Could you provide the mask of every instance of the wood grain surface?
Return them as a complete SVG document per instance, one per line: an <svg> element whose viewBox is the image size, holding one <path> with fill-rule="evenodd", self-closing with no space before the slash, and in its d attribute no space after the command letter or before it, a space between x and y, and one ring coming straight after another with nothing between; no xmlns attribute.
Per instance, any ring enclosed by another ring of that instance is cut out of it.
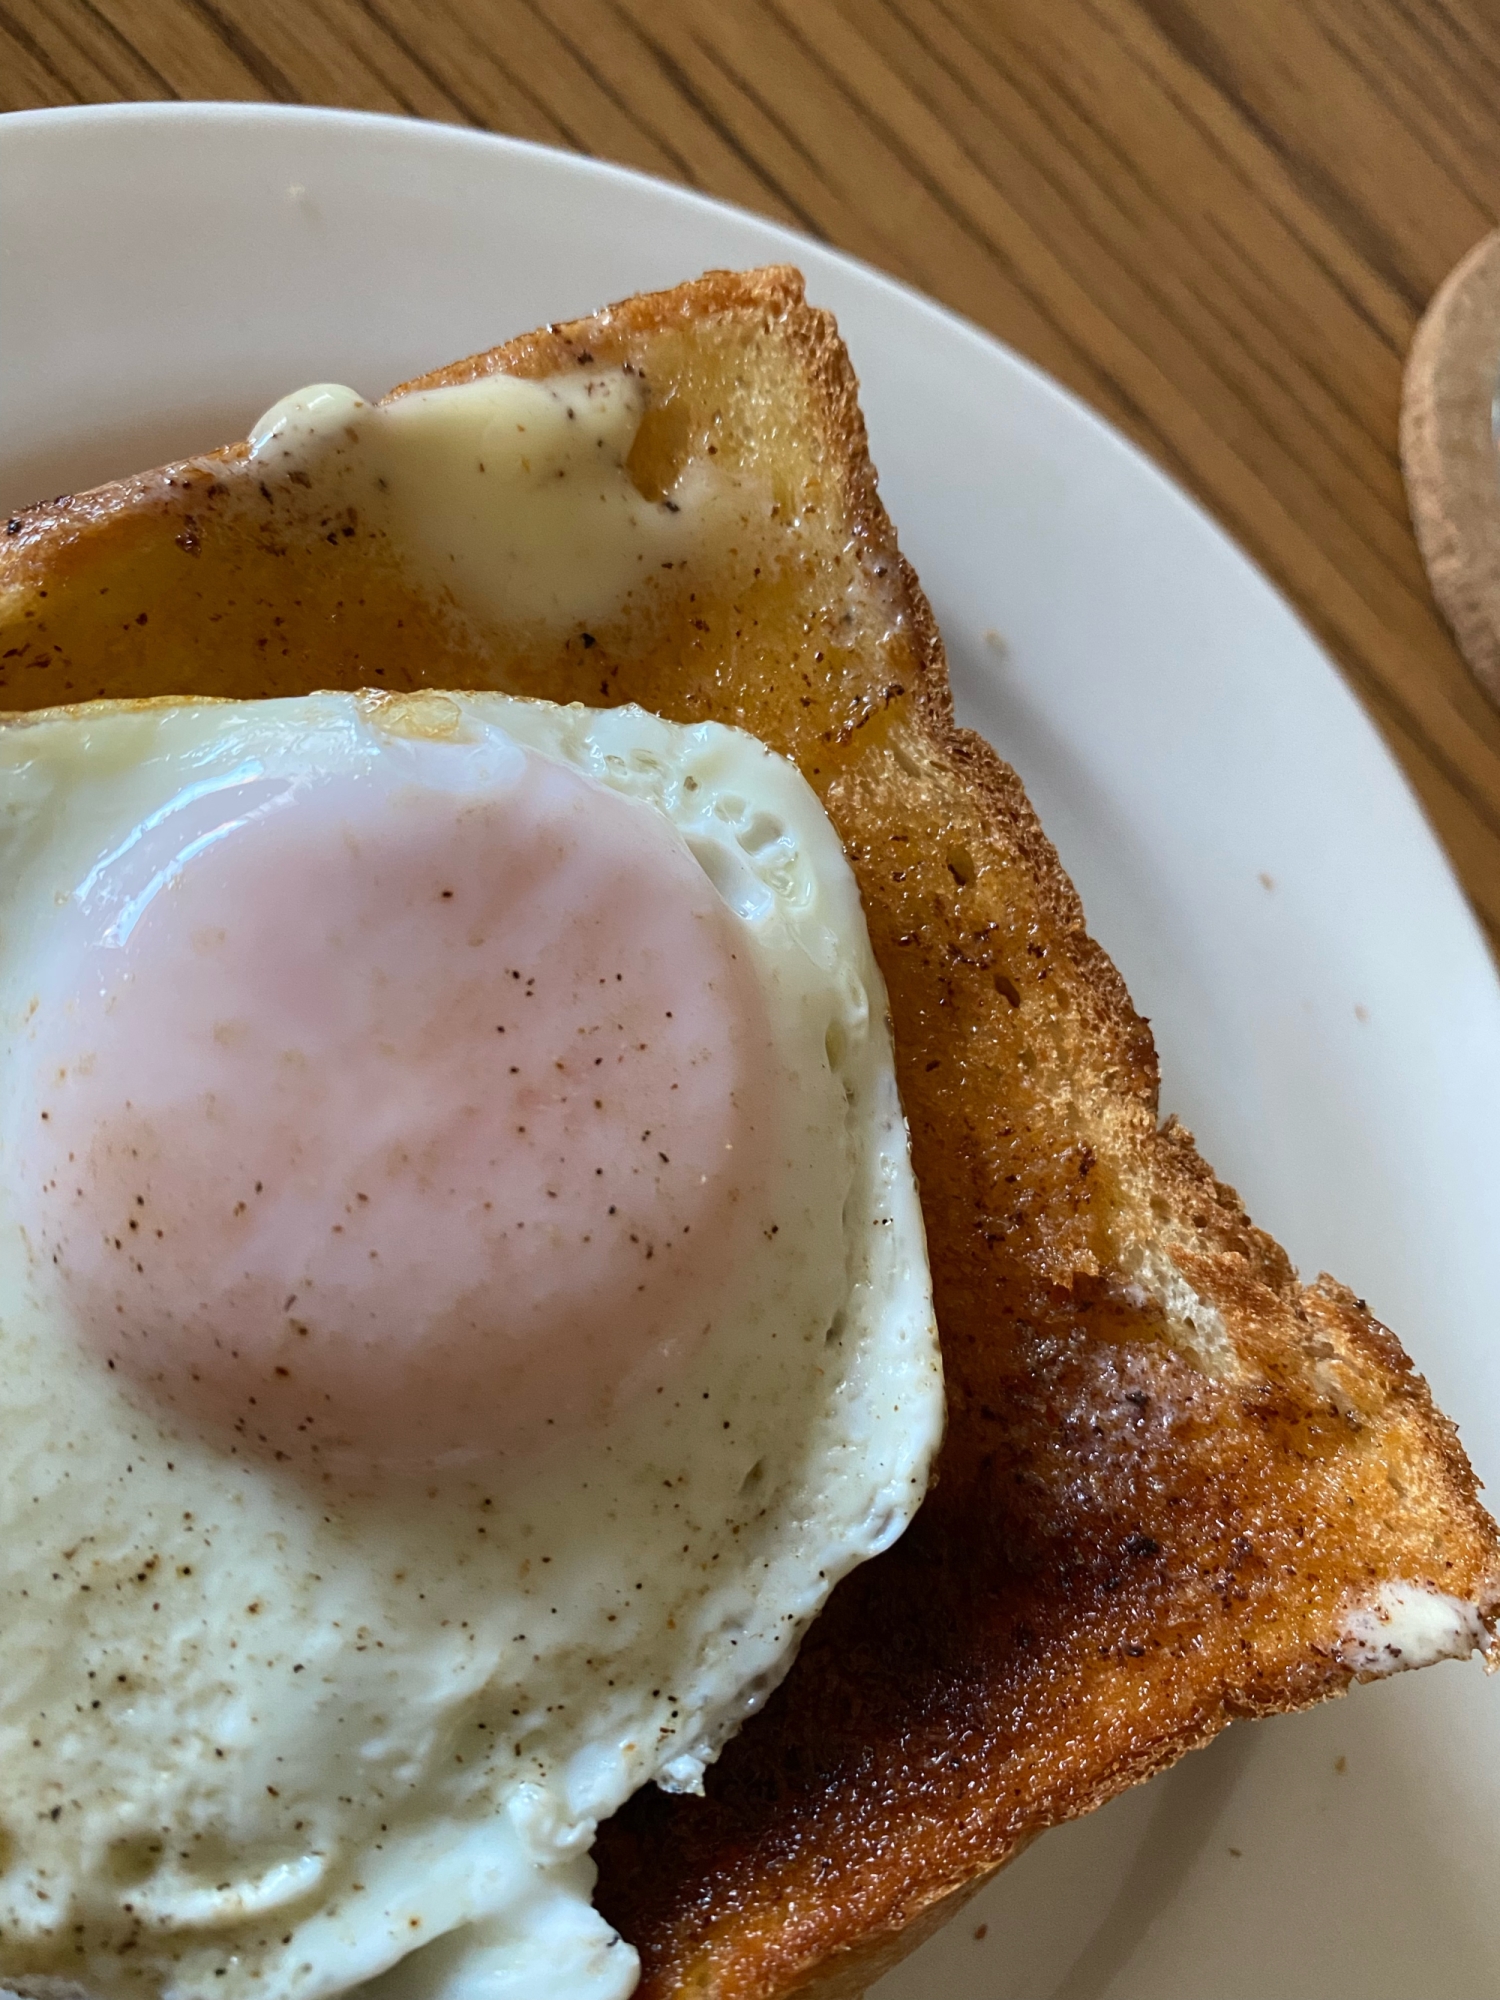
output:
<svg viewBox="0 0 1500 2000"><path fill-rule="evenodd" d="M1288 594L1340 664L1406 770L1492 939L1500 946L1500 715L1465 669L1430 595L1408 518L1396 454L1401 365L1417 319L1446 272L1500 216L1500 10L1488 0L0 0L0 108L122 99L239 98L357 106L485 127L621 161L756 209L866 258L963 312L1044 366L1119 425L1206 504Z"/></svg>

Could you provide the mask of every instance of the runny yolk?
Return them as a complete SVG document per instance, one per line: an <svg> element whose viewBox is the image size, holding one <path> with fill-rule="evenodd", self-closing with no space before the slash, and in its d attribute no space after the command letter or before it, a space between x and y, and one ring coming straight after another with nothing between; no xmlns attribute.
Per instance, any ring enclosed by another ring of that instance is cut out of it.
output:
<svg viewBox="0 0 1500 2000"><path fill-rule="evenodd" d="M621 1400L663 1384L711 1326L767 1184L768 1013L732 917L676 832L644 805L527 752L503 784L465 792L347 773L273 785L264 779L148 823L119 851L146 893L93 896L104 913L71 933L35 1038L35 1108L19 1161L31 1244L78 1328L125 1385L221 1443L338 1476L515 1458L600 1422Z"/></svg>

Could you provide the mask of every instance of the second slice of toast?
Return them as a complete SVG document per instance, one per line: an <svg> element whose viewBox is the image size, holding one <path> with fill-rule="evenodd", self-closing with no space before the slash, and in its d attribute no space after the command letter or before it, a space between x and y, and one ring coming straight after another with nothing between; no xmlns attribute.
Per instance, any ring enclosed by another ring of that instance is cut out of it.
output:
<svg viewBox="0 0 1500 2000"><path fill-rule="evenodd" d="M1306 1287L1174 1123L1158 1125L1155 1051L1012 772L982 740L955 728L939 635L878 498L849 365L830 318L806 306L797 273L780 269L705 278L509 344L411 385L628 366L644 379L649 403L628 464L652 498L700 462L760 495L731 546L654 581L614 618L549 638L433 600L365 525L332 520L326 493L261 485L243 446L20 516L0 551L0 709L152 694L285 695L320 687L480 686L739 723L796 760L824 800L854 864L891 1001L900 1079L923 1198L949 1390L949 1427L937 1484L903 1541L840 1585L783 1686L710 1771L706 1799L641 1795L601 1832L599 1905L643 1954L642 1995L754 2000L856 1993L1033 1836L1162 1768L1234 1719L1306 1705L1369 1675L1490 1645L1500 1601L1500 1550L1463 1452L1395 1338L1331 1278Z"/></svg>

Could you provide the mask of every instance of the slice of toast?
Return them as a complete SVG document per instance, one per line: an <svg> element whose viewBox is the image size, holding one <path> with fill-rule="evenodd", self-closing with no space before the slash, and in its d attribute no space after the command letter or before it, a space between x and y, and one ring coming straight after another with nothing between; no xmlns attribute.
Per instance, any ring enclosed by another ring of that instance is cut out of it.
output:
<svg viewBox="0 0 1500 2000"><path fill-rule="evenodd" d="M1392 1335L1330 1278L1306 1288L1173 1121L1158 1126L1155 1050L1011 771L983 741L955 728L940 639L877 496L851 369L830 317L807 306L795 271L719 274L512 342L412 385L629 365L650 397L628 464L643 493L659 497L700 460L761 495L731 547L657 575L614 619L552 637L465 618L424 592L383 538L312 486L266 486L244 446L36 509L13 521L0 553L0 709L161 694L284 695L321 687L480 686L741 723L796 760L825 801L855 866L891 1001L900 1078L923 1195L949 1391L949 1430L936 1486L905 1538L838 1588L786 1682L711 1771L705 1800L642 1794L601 1831L599 1904L643 1955L643 1996L855 1994L1035 1835L1162 1768L1233 1719L1306 1705L1369 1675L1490 1644L1500 1603L1500 1548L1455 1435Z"/></svg>

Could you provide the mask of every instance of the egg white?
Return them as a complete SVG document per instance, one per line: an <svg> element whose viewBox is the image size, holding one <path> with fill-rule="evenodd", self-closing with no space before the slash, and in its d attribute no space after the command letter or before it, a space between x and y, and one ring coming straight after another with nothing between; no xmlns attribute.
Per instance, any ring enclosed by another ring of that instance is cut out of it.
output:
<svg viewBox="0 0 1500 2000"><path fill-rule="evenodd" d="M818 801L793 767L738 730L481 695L317 696L278 702L96 705L0 723L0 1771L0 1974L65 1972L99 1994L308 2000L345 1993L417 1953L380 1983L380 1993L611 2000L633 1988L636 1957L590 1908L595 1825L647 1780L691 1790L726 1737L765 1699L837 1578L893 1541L919 1504L942 1425L941 1380L921 1222L893 1071L884 997L852 875ZM738 1277L732 1324L662 1392L615 1413L591 1450L485 1478L443 1475L409 1496L330 1504L276 1467L232 1458L129 1400L78 1341L19 1227L9 1177L30 1029L58 919L91 867L182 788L255 763L270 775L403 758L416 782L464 789L502 736L645 802L676 827L737 918L772 1018L786 1141L760 1255Z"/></svg>

